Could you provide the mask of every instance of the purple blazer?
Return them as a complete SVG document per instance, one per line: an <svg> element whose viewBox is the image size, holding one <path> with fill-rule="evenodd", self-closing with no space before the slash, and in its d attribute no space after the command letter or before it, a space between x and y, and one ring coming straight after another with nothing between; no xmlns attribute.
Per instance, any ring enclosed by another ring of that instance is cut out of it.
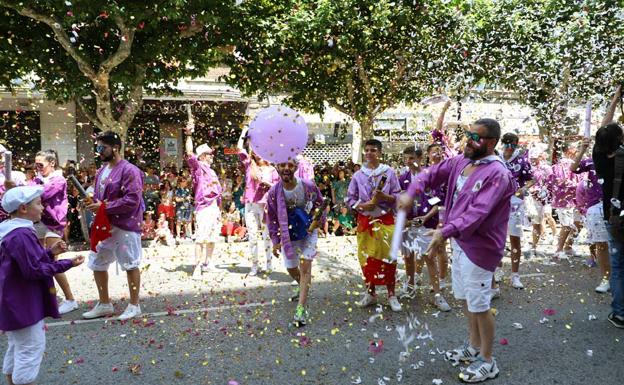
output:
<svg viewBox="0 0 624 385"><path fill-rule="evenodd" d="M266 210L266 218L267 228L273 245L281 244L284 250L285 257L289 259L297 258L289 236L289 229L287 208L285 198L282 181L281 180L272 186L268 193ZM304 187L306 202L313 202L311 213L314 213L316 209L322 205L323 201L323 197L320 191L313 181L301 180ZM320 228L325 223L325 212L321 218Z"/></svg>
<svg viewBox="0 0 624 385"><path fill-rule="evenodd" d="M573 162L573 160L564 157L559 162L552 166L552 172L547 179L547 185L549 193L552 199L551 202L553 208L571 208L575 206L576 189L580 180L579 176L571 172L570 167Z"/></svg>
<svg viewBox="0 0 624 385"><path fill-rule="evenodd" d="M214 170L208 165L199 161L195 155L186 156L186 159L190 169L193 183L195 206L196 212L211 205L215 202L220 205L223 191L222 187Z"/></svg>
<svg viewBox="0 0 624 385"><path fill-rule="evenodd" d="M42 203L44 210L42 214L41 221L44 225L58 234L62 234L67 224L68 201L67 192L67 182L60 170L56 170L47 178L38 177L34 179L35 184L43 185L44 191L41 197Z"/></svg>
<svg viewBox="0 0 624 385"><path fill-rule="evenodd" d="M46 317L59 318L53 275L64 272L70 269L73 262L67 258L55 262L52 253L42 247L30 222L30 227L20 227L12 230L2 238L0 246L0 330L7 331L18 330L33 325ZM15 219L3 222L21 221L29 222L21 219Z"/></svg>
<svg viewBox="0 0 624 385"><path fill-rule="evenodd" d="M471 261L482 268L493 272L503 256L510 210L510 199L517 189L516 184L512 176L500 159L478 166L469 177L454 202L456 182L463 169L472 162L461 154L431 167L419 174L409 187L408 193L412 198L429 188L439 187L443 183L447 183L448 189L445 199L446 219L441 231L445 238L453 237Z"/></svg>
<svg viewBox="0 0 624 385"><path fill-rule="evenodd" d="M100 201L107 200L106 212L112 225L123 230L141 233L141 227L143 220L143 214L145 209L142 196L143 188L143 173L135 166L123 158L111 171L105 181L102 192L100 187L101 183L101 176L106 164L97 171L95 182L95 200Z"/></svg>
<svg viewBox="0 0 624 385"><path fill-rule="evenodd" d="M369 201L372 197L374 190L379 183L381 178L384 173L387 177L387 181L382 191L387 194L397 197L401 191L398 179L395 172L391 167L382 164L373 172L369 169L362 168L353 175L347 193L347 203L349 207L353 207L359 200L362 203ZM394 210L395 204L387 202L380 202L378 205L379 209L384 213L390 212ZM377 213L381 215L374 215L375 218L384 214ZM367 215L367 213L362 214Z"/></svg>
<svg viewBox="0 0 624 385"><path fill-rule="evenodd" d="M574 172L576 174L581 174L581 179L576 190L576 201L577 207L581 213L585 214L588 208L602 202L602 187L598 180L592 158L583 158Z"/></svg>

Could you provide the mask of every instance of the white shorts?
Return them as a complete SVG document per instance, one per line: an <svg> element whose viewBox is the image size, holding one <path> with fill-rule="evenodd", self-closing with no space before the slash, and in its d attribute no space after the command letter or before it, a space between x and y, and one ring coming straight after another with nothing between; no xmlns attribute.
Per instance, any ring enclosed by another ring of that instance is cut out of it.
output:
<svg viewBox="0 0 624 385"><path fill-rule="evenodd" d="M401 246L402 250L403 256L407 256L413 254L417 256L423 255L427 249L431 241L432 237L425 234L433 229L422 227L424 226L417 227L409 226L403 234L403 241Z"/></svg>
<svg viewBox="0 0 624 385"><path fill-rule="evenodd" d="M4 358L3 367L3 373L6 375L11 375L14 384L26 384L35 382L38 375L46 344L44 320L41 320L35 324L22 329L6 332L8 339L8 347Z"/></svg>
<svg viewBox="0 0 624 385"><path fill-rule="evenodd" d="M55 238L63 238L59 234L55 232L50 229L44 224L42 222L38 222L34 224L35 231L36 229L38 239Z"/></svg>
<svg viewBox="0 0 624 385"><path fill-rule="evenodd" d="M195 242L218 242L221 231L221 215L219 207L215 201L210 206L203 208L196 212L196 221Z"/></svg>
<svg viewBox="0 0 624 385"><path fill-rule="evenodd" d="M89 252L88 267L94 271L107 271L110 264L117 261L121 267L121 269L125 271L137 269L140 265L142 257L141 234L139 233L128 231L112 226L112 236L99 243L96 248L96 252Z"/></svg>
<svg viewBox="0 0 624 385"><path fill-rule="evenodd" d="M547 206L543 204L538 200L530 196L526 198L526 213L529 218L532 225L540 225L543 221Z"/></svg>
<svg viewBox="0 0 624 385"><path fill-rule="evenodd" d="M291 241L292 246L294 250L296 257L292 259L286 258L283 247L282 248L282 255L284 260L284 264L287 269L292 269L298 267L301 259L312 260L315 258L318 253L317 250L318 232L319 231L315 229L312 233L303 239L298 241Z"/></svg>
<svg viewBox="0 0 624 385"><path fill-rule="evenodd" d="M523 229L525 222L525 208L524 201L512 195L511 200L511 209L508 224L508 235L516 237L522 237Z"/></svg>
<svg viewBox="0 0 624 385"><path fill-rule="evenodd" d="M556 212L559 219L560 224L565 227L571 227L569 228L575 227L575 222L579 222L582 221L582 217L579 211L575 208L555 208Z"/></svg>
<svg viewBox="0 0 624 385"><path fill-rule="evenodd" d="M451 266L452 276L452 286L454 295L456 299L466 301L469 312L474 313L484 312L490 309L491 293L491 285L493 273L474 264L467 256L454 240L452 240L452 262Z"/></svg>
<svg viewBox="0 0 624 385"><path fill-rule="evenodd" d="M588 208L585 219L585 225L588 231L588 240L592 243L608 242L608 233L603 215L603 204L604 203L600 202Z"/></svg>

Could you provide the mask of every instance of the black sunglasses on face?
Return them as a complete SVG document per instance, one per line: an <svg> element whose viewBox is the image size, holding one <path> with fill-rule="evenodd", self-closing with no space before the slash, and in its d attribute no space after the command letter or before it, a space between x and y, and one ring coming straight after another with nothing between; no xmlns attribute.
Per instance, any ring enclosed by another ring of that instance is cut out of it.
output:
<svg viewBox="0 0 624 385"><path fill-rule="evenodd" d="M482 139L492 139L495 137L487 136L481 136L478 134L474 132L466 131L464 131L465 136L470 140L475 141L473 142L478 142Z"/></svg>

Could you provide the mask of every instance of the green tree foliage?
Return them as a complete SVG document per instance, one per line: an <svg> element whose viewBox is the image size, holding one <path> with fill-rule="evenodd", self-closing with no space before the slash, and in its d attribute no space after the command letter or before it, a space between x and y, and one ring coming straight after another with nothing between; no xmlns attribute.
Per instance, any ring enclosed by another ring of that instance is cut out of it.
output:
<svg viewBox="0 0 624 385"><path fill-rule="evenodd" d="M386 109L401 101L414 101L463 81L461 67L468 53L462 15L456 1L348 0L286 0L277 2L257 0L245 2L239 9L240 27L233 31L234 54L227 59L232 72L227 80L247 94L271 95L284 94L288 105L308 111L323 113L326 104L348 115L360 124L363 137L371 137L374 118Z"/></svg>
<svg viewBox="0 0 624 385"><path fill-rule="evenodd" d="M36 88L45 92L47 97L58 102L76 101L92 122L101 129L111 129L124 134L141 106L144 92L155 94L175 93L174 87L180 78L204 76L209 68L219 62L223 51L218 46L224 27L230 24L234 0L161 0L145 1L123 0L36 0L26 1L0 0L0 69L0 85L14 89L16 79L30 79Z"/></svg>

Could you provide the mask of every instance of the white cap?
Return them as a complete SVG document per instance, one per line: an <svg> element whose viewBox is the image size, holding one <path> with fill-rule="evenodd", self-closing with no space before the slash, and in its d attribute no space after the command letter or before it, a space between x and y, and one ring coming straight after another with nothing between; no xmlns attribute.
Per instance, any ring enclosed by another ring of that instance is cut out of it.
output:
<svg viewBox="0 0 624 385"><path fill-rule="evenodd" d="M199 156L205 153L213 154L211 153L213 153L213 149L212 149L207 145L209 144L202 144L196 148L196 155Z"/></svg>
<svg viewBox="0 0 624 385"><path fill-rule="evenodd" d="M12 213L16 211L21 204L27 204L31 202L36 198L43 194L44 190L43 186L20 186L9 189L3 196L1 204L3 209L8 213Z"/></svg>

